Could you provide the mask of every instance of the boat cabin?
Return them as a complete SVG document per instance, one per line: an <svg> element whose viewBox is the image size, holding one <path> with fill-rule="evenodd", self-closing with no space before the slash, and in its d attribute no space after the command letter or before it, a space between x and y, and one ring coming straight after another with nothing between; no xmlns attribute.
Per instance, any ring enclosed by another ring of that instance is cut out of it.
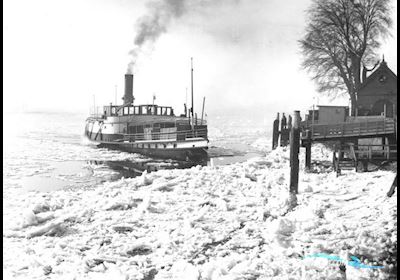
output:
<svg viewBox="0 0 400 280"><path fill-rule="evenodd" d="M108 106L104 106L103 108L104 114L104 116L118 116L141 115L147 115L170 116L175 116L174 112L172 107L165 106L151 105L140 105L134 106L134 105L122 107L123 106L114 106L111 104Z"/></svg>

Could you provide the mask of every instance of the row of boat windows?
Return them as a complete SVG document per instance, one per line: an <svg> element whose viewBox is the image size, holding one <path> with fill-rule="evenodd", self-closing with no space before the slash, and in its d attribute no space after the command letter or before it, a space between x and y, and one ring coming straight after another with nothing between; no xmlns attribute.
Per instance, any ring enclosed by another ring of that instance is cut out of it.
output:
<svg viewBox="0 0 400 280"><path fill-rule="evenodd" d="M152 128L156 129L167 128L171 128L176 127L175 123L163 122L165 123L160 123L148 124L136 126L131 126L128 124L128 133L143 133L145 128ZM127 132L127 128L123 128L123 133L125 133ZM108 124L111 125L113 127L114 124L112 123ZM103 128L107 128L107 126L105 124Z"/></svg>
<svg viewBox="0 0 400 280"><path fill-rule="evenodd" d="M125 127L124 129L123 127L123 133L133 134L140 133L144 133L145 129L152 128L154 132L159 132L159 129L164 128L171 128L175 127L175 124L173 123L156 123L152 125L148 124L146 125L132 126L128 126L127 132Z"/></svg>
<svg viewBox="0 0 400 280"><path fill-rule="evenodd" d="M142 105L140 106L134 106L124 107L119 110L118 111L119 106L104 106L104 115L109 115L113 116L118 115L118 116L129 115L157 115L174 116L173 108L169 107L162 107L155 105Z"/></svg>
<svg viewBox="0 0 400 280"><path fill-rule="evenodd" d="M165 149L167 148L167 144L132 144L134 148L151 148L156 149L154 148L161 149ZM173 148L177 148L177 144L175 142L173 145Z"/></svg>

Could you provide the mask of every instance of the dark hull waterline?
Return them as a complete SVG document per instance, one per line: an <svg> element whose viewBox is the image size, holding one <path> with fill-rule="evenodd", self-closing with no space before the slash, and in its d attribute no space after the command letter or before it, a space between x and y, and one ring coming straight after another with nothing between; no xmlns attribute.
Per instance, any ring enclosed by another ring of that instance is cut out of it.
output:
<svg viewBox="0 0 400 280"><path fill-rule="evenodd" d="M186 161L190 160L195 161L204 160L208 156L207 152L207 148L179 148L173 149L151 148L138 148L133 146L133 144L127 143L101 143L97 146L115 150L119 150L131 153L136 153L144 155L150 157L155 158L168 159L172 159Z"/></svg>

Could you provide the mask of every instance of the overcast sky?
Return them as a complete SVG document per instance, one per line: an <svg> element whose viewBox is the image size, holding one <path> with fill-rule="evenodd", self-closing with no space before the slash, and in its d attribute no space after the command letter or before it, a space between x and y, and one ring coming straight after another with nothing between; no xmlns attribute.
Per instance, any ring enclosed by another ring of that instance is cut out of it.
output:
<svg viewBox="0 0 400 280"><path fill-rule="evenodd" d="M166 25L164 31L154 43L145 46L134 68L134 94L136 104L152 102L152 94L156 95L156 104L174 106L179 114L182 110L188 88L187 98L190 103L190 57L194 57L194 79L195 111L200 113L202 98L206 96L206 111L210 114L236 114L240 111L247 112L268 112L300 110L307 109L316 99L315 87L306 72L300 69L299 40L304 32L305 22L305 10L310 4L311 0L226 0L222 1L202 0L185 1L190 4ZM111 0L4 0L3 95L5 111L70 111L89 112L95 94L96 105L114 103L116 87L119 104L123 93L124 74L131 59L128 53L134 46L134 39L138 32L136 21L150 12L147 1ZM397 74L397 5L394 1L393 17L394 21L393 36L386 41L381 51L392 70ZM336 102L348 105L347 98ZM323 104L329 102L320 98L318 103Z"/></svg>

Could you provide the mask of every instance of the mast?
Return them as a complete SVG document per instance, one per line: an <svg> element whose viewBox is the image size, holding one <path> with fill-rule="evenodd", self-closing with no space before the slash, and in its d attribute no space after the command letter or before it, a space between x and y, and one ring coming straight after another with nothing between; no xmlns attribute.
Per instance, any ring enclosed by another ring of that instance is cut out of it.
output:
<svg viewBox="0 0 400 280"><path fill-rule="evenodd" d="M115 105L117 105L117 85L115 85Z"/></svg>
<svg viewBox="0 0 400 280"><path fill-rule="evenodd" d="M203 98L202 112L201 117L201 126L203 123L203 119L204 111L205 99L205 95Z"/></svg>
<svg viewBox="0 0 400 280"><path fill-rule="evenodd" d="M93 95L93 115L97 114L96 113L95 97L95 95Z"/></svg>
<svg viewBox="0 0 400 280"><path fill-rule="evenodd" d="M187 101L187 89L188 89L186 86L185 90L186 88L185 95L185 101L184 106L185 110L184 114L185 112L185 116L186 118L188 114L187 113L187 104L188 106Z"/></svg>
<svg viewBox="0 0 400 280"><path fill-rule="evenodd" d="M191 100L192 104L191 109L192 121L194 118L194 107L193 90L193 58L191 58Z"/></svg>

